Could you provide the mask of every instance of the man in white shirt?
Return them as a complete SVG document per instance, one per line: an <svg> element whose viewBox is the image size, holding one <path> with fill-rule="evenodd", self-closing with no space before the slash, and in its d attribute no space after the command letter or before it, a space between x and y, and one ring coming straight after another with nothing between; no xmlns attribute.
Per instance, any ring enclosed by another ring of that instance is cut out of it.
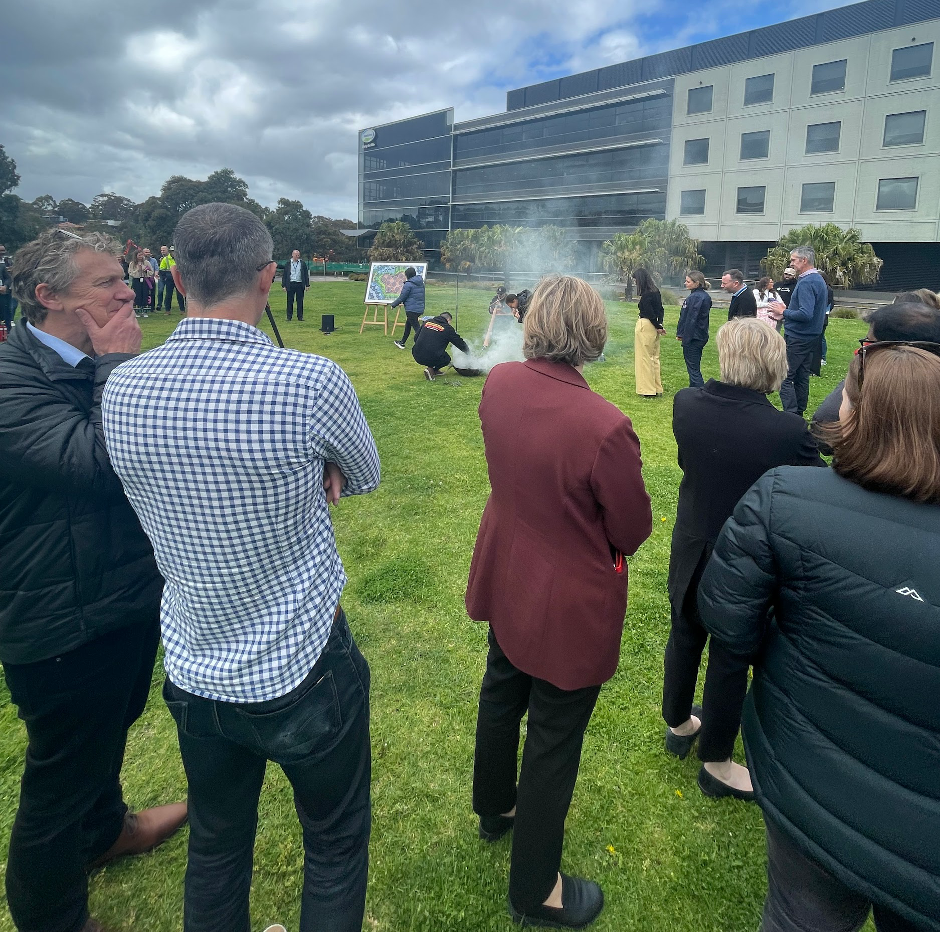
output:
<svg viewBox="0 0 941 933"><path fill-rule="evenodd" d="M282 276L282 287L287 293L287 320L292 321L295 299L297 304L297 318L299 322L303 321L304 296L310 282L308 268L306 262L302 261L300 251L296 249L292 252L291 260L285 264Z"/></svg>

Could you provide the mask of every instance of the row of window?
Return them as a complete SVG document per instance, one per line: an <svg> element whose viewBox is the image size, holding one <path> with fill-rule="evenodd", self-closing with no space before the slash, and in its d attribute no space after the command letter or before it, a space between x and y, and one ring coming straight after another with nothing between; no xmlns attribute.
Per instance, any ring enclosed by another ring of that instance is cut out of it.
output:
<svg viewBox="0 0 941 933"><path fill-rule="evenodd" d="M448 197L450 193L451 175L450 171L436 172L375 180L364 180L362 187L362 202L387 201L439 196Z"/></svg>
<svg viewBox="0 0 941 933"><path fill-rule="evenodd" d="M933 42L901 48L893 50L890 74L890 82L910 79L930 75L933 56ZM813 65L810 96L839 91L845 89L847 59ZM773 101L775 75L771 73L746 79L743 102L744 107ZM713 85L688 89L687 115L692 115L711 112L713 108Z"/></svg>
<svg viewBox="0 0 941 933"><path fill-rule="evenodd" d="M625 194L585 197L496 202L461 205L455 204L452 208L452 228L475 228L484 225L502 224L536 226L551 225L566 227L632 227L651 217L661 220L665 218L666 192L651 192L640 194Z"/></svg>
<svg viewBox="0 0 941 933"><path fill-rule="evenodd" d="M924 144L926 110L887 115L884 122L883 147L893 147ZM841 132L841 120L827 123L807 125L805 144L805 154L819 154L839 151ZM739 159L743 161L768 158L770 145L770 130L741 133ZM708 164L710 138L685 140L683 165Z"/></svg>
<svg viewBox="0 0 941 933"><path fill-rule="evenodd" d="M918 177L910 178L888 178L878 180L876 211L916 210ZM803 183L801 190L800 213L833 212L836 182ZM751 186L737 188L736 214L763 214L765 209L766 186ZM680 215L704 215L705 209L706 189L681 190Z"/></svg>

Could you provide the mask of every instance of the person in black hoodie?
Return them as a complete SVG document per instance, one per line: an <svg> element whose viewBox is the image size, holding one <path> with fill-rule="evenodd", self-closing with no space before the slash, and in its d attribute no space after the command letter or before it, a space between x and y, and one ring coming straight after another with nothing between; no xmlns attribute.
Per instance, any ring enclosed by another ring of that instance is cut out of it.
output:
<svg viewBox="0 0 941 933"><path fill-rule="evenodd" d="M833 469L776 468L763 475L742 498L720 534L699 588L699 611L705 627L730 652L744 657L759 652L743 712L743 735L750 773L767 830L768 886L762 930L859 930L872 906L877 930L939 930L939 508L939 362L936 345L885 341L862 347L849 365L839 423L825 433L834 452Z"/></svg>
<svg viewBox="0 0 941 933"><path fill-rule="evenodd" d="M449 311L424 322L420 328L412 349L412 355L416 362L425 367L425 378L433 382L445 367L451 364L451 359L446 351L449 344L453 344L465 353L469 353L469 347L451 325L452 316Z"/></svg>
<svg viewBox="0 0 941 933"><path fill-rule="evenodd" d="M705 384L701 371L701 360L704 347L709 338L710 314L712 302L707 290L708 284L701 272L694 270L686 274L685 285L690 291L690 295L683 302L677 327L676 339L682 342L684 359L688 371L690 387L700 387Z"/></svg>

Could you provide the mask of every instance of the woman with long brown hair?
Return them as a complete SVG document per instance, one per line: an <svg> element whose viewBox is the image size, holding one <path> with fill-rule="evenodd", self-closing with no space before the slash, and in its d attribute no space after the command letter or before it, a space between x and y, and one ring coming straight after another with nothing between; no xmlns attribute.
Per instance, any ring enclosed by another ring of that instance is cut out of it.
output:
<svg viewBox="0 0 941 933"><path fill-rule="evenodd" d="M877 930L938 929L939 923L939 446L939 344L919 341L879 341L860 347L848 371L839 423L822 430L834 453L832 470L783 467L769 471L747 492L722 530L698 591L702 624L730 651L745 655L761 650L743 712L743 735L753 786L766 823L769 885L762 926L764 930L859 930L873 907Z"/></svg>
<svg viewBox="0 0 941 933"><path fill-rule="evenodd" d="M644 268L639 268L632 274L637 287L639 316L635 329L635 381L637 394L647 398L654 398L663 394L663 389L660 372L660 337L667 332L663 328L664 311L660 292L650 272Z"/></svg>

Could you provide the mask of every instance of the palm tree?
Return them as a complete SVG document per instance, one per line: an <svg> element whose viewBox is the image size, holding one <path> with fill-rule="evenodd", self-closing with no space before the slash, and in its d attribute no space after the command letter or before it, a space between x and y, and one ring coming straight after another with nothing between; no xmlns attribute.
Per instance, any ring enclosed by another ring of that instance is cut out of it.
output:
<svg viewBox="0 0 941 933"><path fill-rule="evenodd" d="M387 221L380 226L369 252L369 258L371 262L398 262L421 261L425 258L422 245L412 231L408 224L403 221Z"/></svg>
<svg viewBox="0 0 941 933"><path fill-rule="evenodd" d="M779 279L788 265L791 251L800 246L811 246L815 251L817 269L826 275L832 286L837 287L851 288L857 285L871 285L878 280L883 261L876 256L871 244L862 242L860 230L856 228L843 229L832 222L820 226L810 225L788 231L761 261L762 268L772 277Z"/></svg>
<svg viewBox="0 0 941 933"><path fill-rule="evenodd" d="M658 281L668 277L677 277L688 270L701 268L705 258L698 253L699 241L689 236L688 227L676 221L661 221L654 219L647 219L641 223L635 232L630 234L617 234L611 239L602 244L602 258L606 268L616 273L620 281L624 281L638 267L645 266Z"/></svg>

